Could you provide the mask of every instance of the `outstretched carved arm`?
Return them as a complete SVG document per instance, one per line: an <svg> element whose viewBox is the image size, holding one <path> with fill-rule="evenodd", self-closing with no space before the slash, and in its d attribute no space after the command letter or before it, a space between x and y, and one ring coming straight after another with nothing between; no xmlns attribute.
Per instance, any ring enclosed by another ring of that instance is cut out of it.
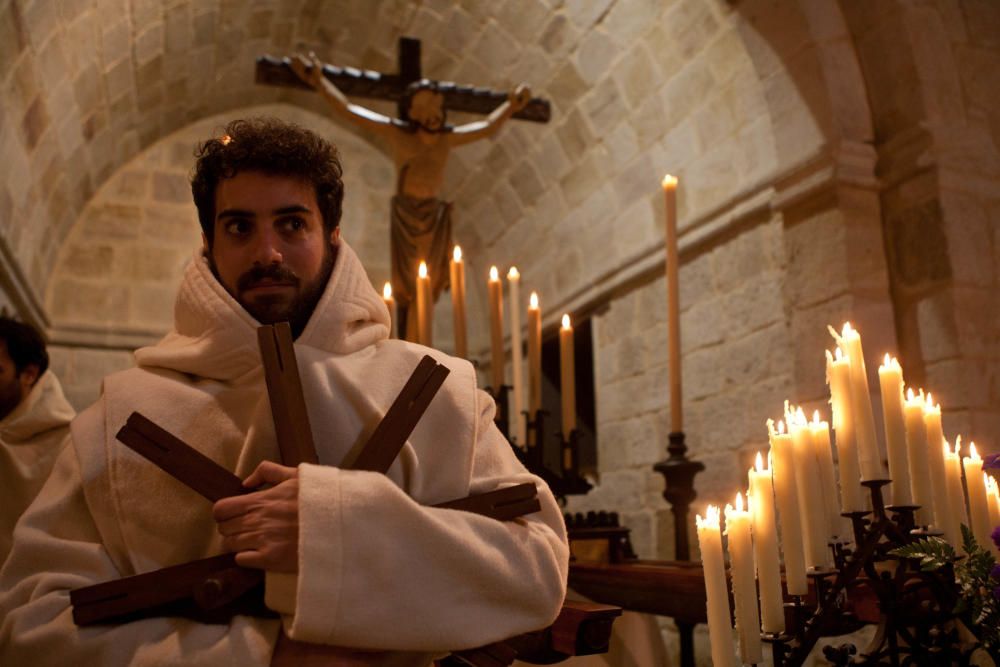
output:
<svg viewBox="0 0 1000 667"><path fill-rule="evenodd" d="M322 64L311 52L308 59L300 54L294 55L290 60L291 68L302 81L321 94L337 115L347 121L376 132L384 132L392 128L392 119L367 108L350 102L343 92L323 75Z"/></svg>
<svg viewBox="0 0 1000 667"><path fill-rule="evenodd" d="M525 84L521 84L513 91L509 93L507 101L502 104L491 112L487 119L466 124L456 127L451 135L451 141L453 145L461 145L475 141L495 135L510 117L525 107L531 99L531 91Z"/></svg>

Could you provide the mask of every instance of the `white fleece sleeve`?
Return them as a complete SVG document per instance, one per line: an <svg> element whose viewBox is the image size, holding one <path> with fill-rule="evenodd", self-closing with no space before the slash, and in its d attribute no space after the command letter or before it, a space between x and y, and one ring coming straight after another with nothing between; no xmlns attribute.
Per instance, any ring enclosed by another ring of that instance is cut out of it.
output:
<svg viewBox="0 0 1000 667"><path fill-rule="evenodd" d="M481 391L469 493L479 493L526 481L537 484L542 511L514 521L504 522L462 511L422 507L382 474L310 465L300 466L300 563L294 616L285 623L291 637L303 641L373 649L445 651L479 646L545 627L555 619L564 598L568 564L568 551L563 520L553 497L544 482L525 471L493 424L493 401Z"/></svg>
<svg viewBox="0 0 1000 667"><path fill-rule="evenodd" d="M176 618L156 618L119 625L77 627L72 620L69 590L121 577L104 547L85 498L76 453L71 445L63 450L46 485L16 527L13 550L0 575L0 665L133 665L202 665L216 667L224 665L268 665L278 630L278 621L236 616L229 624L207 625Z"/></svg>

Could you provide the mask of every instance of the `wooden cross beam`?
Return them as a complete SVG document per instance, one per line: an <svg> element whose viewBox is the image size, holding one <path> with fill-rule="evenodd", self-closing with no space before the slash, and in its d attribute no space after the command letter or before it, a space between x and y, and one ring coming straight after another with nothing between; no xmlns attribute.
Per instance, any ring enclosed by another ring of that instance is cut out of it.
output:
<svg viewBox="0 0 1000 667"><path fill-rule="evenodd" d="M394 74L323 64L324 76L347 96L400 102L409 84L422 79L421 52L421 43L419 39L400 36L398 51L398 72ZM442 81L434 81L444 98L444 108L450 110L482 114L488 114L508 99L508 92ZM309 86L300 80L291 67L289 58L278 58L265 55L258 57L256 64L255 81L260 84L311 90ZM534 96L523 109L513 114L512 118L544 123L550 121L551 111L549 100Z"/></svg>

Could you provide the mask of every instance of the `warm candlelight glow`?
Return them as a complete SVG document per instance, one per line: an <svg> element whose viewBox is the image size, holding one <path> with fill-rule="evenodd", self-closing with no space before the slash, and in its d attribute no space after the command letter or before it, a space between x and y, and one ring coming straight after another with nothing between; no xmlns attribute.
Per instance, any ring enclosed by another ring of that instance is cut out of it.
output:
<svg viewBox="0 0 1000 667"><path fill-rule="evenodd" d="M675 189L678 183L678 179L676 177L669 174L666 174L663 178L661 185L664 189Z"/></svg>
<svg viewBox="0 0 1000 667"><path fill-rule="evenodd" d="M489 280L492 282L499 282L499 274L498 270L496 266L491 266L489 274Z"/></svg>
<svg viewBox="0 0 1000 667"><path fill-rule="evenodd" d="M842 335L843 337L847 337L850 333L854 332L850 322L845 322L844 326L843 324Z"/></svg>
<svg viewBox="0 0 1000 667"><path fill-rule="evenodd" d="M428 271L426 263L423 261L421 261L418 270L418 274L420 278L426 278L428 275Z"/></svg>
<svg viewBox="0 0 1000 667"><path fill-rule="evenodd" d="M536 292L532 292L529 298L529 308L535 310L539 309L539 300L538 296Z"/></svg>
<svg viewBox="0 0 1000 667"><path fill-rule="evenodd" d="M756 454L755 464L755 468L757 472L762 472L766 471L763 465L763 459L761 453L758 451Z"/></svg>
<svg viewBox="0 0 1000 667"><path fill-rule="evenodd" d="M392 290L391 283L387 281L384 285L383 290L383 298L387 300L392 298Z"/></svg>
<svg viewBox="0 0 1000 667"><path fill-rule="evenodd" d="M520 276L518 269L513 265L509 270L507 275L508 279L518 279Z"/></svg>
<svg viewBox="0 0 1000 667"><path fill-rule="evenodd" d="M970 454L969 458L973 461L980 461L981 459L976 450L974 442L970 442L969 449Z"/></svg>
<svg viewBox="0 0 1000 667"><path fill-rule="evenodd" d="M743 506L744 504L742 492L738 492L736 499L736 512L743 512Z"/></svg>
<svg viewBox="0 0 1000 667"><path fill-rule="evenodd" d="M455 245L453 251L453 260L456 262L462 262L462 251L460 245Z"/></svg>
<svg viewBox="0 0 1000 667"><path fill-rule="evenodd" d="M907 400L907 401L911 401L910 402L914 401L915 397L914 393L912 388L907 388L907 394L906 392Z"/></svg>
<svg viewBox="0 0 1000 667"><path fill-rule="evenodd" d="M883 366L888 367L891 365L890 356L887 352L884 357L884 361Z"/></svg>
<svg viewBox="0 0 1000 667"><path fill-rule="evenodd" d="M819 427L821 425L819 411L815 410L811 424L815 427Z"/></svg>
<svg viewBox="0 0 1000 667"><path fill-rule="evenodd" d="M960 455L961 441L961 435L957 435L956 437L955 446L954 450L956 455Z"/></svg>
<svg viewBox="0 0 1000 667"><path fill-rule="evenodd" d="M570 317L567 313L562 316L562 329L567 330L571 328L571 324Z"/></svg>
<svg viewBox="0 0 1000 667"><path fill-rule="evenodd" d="M786 429L785 424L783 420L780 420L777 424L777 430L778 434L784 434Z"/></svg>
<svg viewBox="0 0 1000 667"><path fill-rule="evenodd" d="M709 505L706 509L704 517L700 515L696 515L696 523L698 527L706 526L718 529L719 523L720 512L719 508L713 505Z"/></svg>

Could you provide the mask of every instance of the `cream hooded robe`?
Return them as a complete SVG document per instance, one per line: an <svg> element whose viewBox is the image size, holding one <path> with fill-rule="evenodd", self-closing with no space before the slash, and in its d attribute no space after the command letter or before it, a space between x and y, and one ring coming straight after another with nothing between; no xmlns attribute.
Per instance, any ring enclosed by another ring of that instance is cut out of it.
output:
<svg viewBox="0 0 1000 667"><path fill-rule="evenodd" d="M295 346L320 464L299 467L299 574L267 574L266 603L281 614L285 629L294 640L367 649L434 653L481 645L545 626L554 619L563 600L569 554L560 512L548 489L519 464L493 422L494 403L476 385L472 365L419 346L388 339L388 313L353 251L342 241L334 272L312 317ZM17 529L16 545L0 579L0 665L267 665L279 631L279 621L237 616L227 625L208 625L177 618L154 618L117 626L78 628L72 622L68 594L71 589L221 553L210 503L115 440L114 434L136 409L241 477L278 454L252 319L216 280L200 255L188 266L175 306L175 329L156 345L136 352L138 367L105 378L101 399L73 422L72 437L47 484ZM356 454L425 353L451 368L450 374L387 475L333 468ZM537 483L543 511L513 522L501 522L464 512L429 508L433 504L527 480ZM368 664L399 664L398 656L374 653ZM412 656L408 663L425 664L429 659Z"/></svg>
<svg viewBox="0 0 1000 667"><path fill-rule="evenodd" d="M17 407L0 421L0 566L6 559L10 550L14 527L19 517L30 504L44 484L69 433L69 425L76 413L65 398L59 381L51 371L45 371Z"/></svg>

